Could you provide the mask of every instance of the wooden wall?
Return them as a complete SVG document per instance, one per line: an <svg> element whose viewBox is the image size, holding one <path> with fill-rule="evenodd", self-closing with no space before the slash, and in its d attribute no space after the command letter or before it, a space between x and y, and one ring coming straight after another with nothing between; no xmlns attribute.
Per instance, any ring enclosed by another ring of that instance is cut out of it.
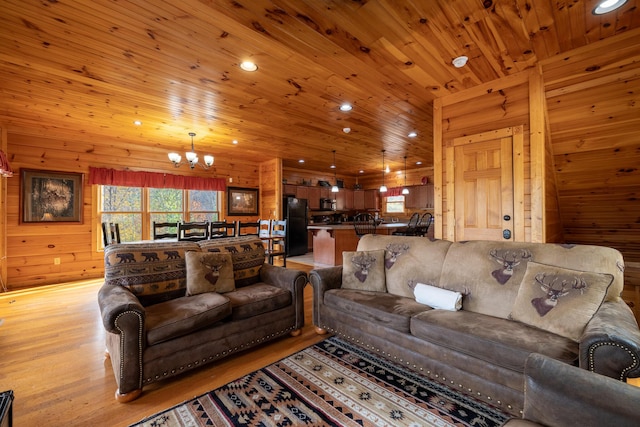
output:
<svg viewBox="0 0 640 427"><path fill-rule="evenodd" d="M640 63L640 31L634 30L573 51L569 54L554 57L541 63L544 77L553 155L558 186L559 208L566 242L609 246L619 249L627 262L640 262Z"/></svg>
<svg viewBox="0 0 640 427"><path fill-rule="evenodd" d="M101 238L91 186L86 184L89 166L122 169L139 170L214 177L232 178L234 186L259 188L259 165L235 161L222 155L216 157L214 168L206 170L199 168L192 171L185 165L177 169L170 164L166 156L169 151L183 151L185 147L141 147L129 141L101 141L95 137L80 134L72 135L67 139L51 139L36 135L13 134L10 130L7 134L7 150L15 176L2 181L7 186L6 211L6 271L8 288L14 289L103 276L103 252L98 252L96 243ZM51 223L21 224L19 219L20 207L20 172L21 168L86 173L83 195L83 224L61 224ZM53 264L55 257L60 259L60 265ZM222 216L226 211L223 203ZM234 220L242 218L230 217Z"/></svg>

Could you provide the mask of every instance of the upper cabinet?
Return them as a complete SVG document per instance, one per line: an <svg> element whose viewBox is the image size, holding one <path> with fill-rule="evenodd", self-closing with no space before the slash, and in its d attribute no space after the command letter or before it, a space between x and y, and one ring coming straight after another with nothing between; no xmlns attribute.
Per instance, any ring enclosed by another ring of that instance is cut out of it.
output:
<svg viewBox="0 0 640 427"><path fill-rule="evenodd" d="M409 194L405 196L405 209L415 209L434 208L434 189L432 184L428 184L426 185L416 186L412 186L408 187L409 190Z"/></svg>

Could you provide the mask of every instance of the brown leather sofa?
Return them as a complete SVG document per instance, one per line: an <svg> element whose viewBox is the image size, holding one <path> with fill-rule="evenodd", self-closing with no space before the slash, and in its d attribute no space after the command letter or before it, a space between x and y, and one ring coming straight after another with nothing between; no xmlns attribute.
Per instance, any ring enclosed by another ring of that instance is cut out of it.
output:
<svg viewBox="0 0 640 427"><path fill-rule="evenodd" d="M506 421L504 427L531 427L535 426L556 427L578 426L583 427L600 427L605 426L628 427L636 427L640 425L640 388L560 362L539 354L532 354L526 361L525 372L524 410L522 418L516 418Z"/></svg>
<svg viewBox="0 0 640 427"><path fill-rule="evenodd" d="M265 253L261 240L254 236L196 242L159 242L109 245L105 250L105 282L99 292L98 301L106 334L106 345L117 383L116 400L126 402L137 399L145 385L177 375L235 353L288 334L298 335L304 323L303 290L308 276L303 272L265 263ZM226 272L225 283L232 287L218 292L196 290L190 291L191 282L190 259L198 259L198 253L206 253L227 261L226 269L202 262L209 270L203 271L217 284L223 283L216 278ZM232 262L232 273L227 262Z"/></svg>
<svg viewBox="0 0 640 427"><path fill-rule="evenodd" d="M352 269L353 254L345 253L342 265L310 271L309 279L314 288L313 322L318 332L335 334L404 365L434 380L500 408L519 418L524 405L525 363L531 353L538 353L555 360L624 381L629 377L640 377L640 332L632 312L621 299L624 266L621 254L614 249L596 246L484 241L452 242L419 237L368 235L359 240L358 250L371 256L359 258L374 258L382 251L384 262L384 290L353 287L349 276L349 286L343 285L345 268ZM417 283L426 284L462 294L462 309L458 311L437 310L416 301L413 291ZM357 271L354 275L360 279L374 275L374 262L366 275ZM564 328L573 331L568 336Z"/></svg>

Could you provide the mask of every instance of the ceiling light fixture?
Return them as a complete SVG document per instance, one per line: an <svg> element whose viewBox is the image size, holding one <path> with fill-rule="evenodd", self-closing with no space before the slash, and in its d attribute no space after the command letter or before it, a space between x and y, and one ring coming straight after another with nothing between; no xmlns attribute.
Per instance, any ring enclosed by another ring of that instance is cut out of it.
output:
<svg viewBox="0 0 640 427"><path fill-rule="evenodd" d="M592 14L596 15L600 15L608 13L613 11L619 8L625 4L627 0L606 0L602 1L593 9Z"/></svg>
<svg viewBox="0 0 640 427"><path fill-rule="evenodd" d="M331 189L332 194L333 193L337 193L339 192L339 188L337 185L337 179L335 170L336 168L335 160L335 156L336 150L333 150L333 163L330 167L334 169L334 184Z"/></svg>
<svg viewBox="0 0 640 427"><path fill-rule="evenodd" d="M415 138L417 136L417 132L414 131L410 132L407 136L410 138Z"/></svg>
<svg viewBox="0 0 640 427"><path fill-rule="evenodd" d="M196 165L200 164L202 168L207 169L213 165L214 161L214 157L211 155L204 155L204 164L199 163L197 154L195 153L194 146L193 138L196 134L194 132L190 132L189 135L191 138L191 151L185 153L185 158L191 169L194 169ZM170 152L172 153L168 153L169 160L173 163L176 168L183 164L182 160L182 156L174 152Z"/></svg>
<svg viewBox="0 0 640 427"><path fill-rule="evenodd" d="M347 134L351 132L351 128L347 127L345 127L344 129L343 127L343 132Z"/></svg>
<svg viewBox="0 0 640 427"><path fill-rule="evenodd" d="M352 110L352 105L348 103L344 103L340 106L340 110L344 112L347 112Z"/></svg>
<svg viewBox="0 0 640 427"><path fill-rule="evenodd" d="M468 58L467 56L460 56L453 59L452 64L457 68L461 68L465 66L467 64Z"/></svg>
<svg viewBox="0 0 640 427"><path fill-rule="evenodd" d="M382 153L382 184L379 190L381 194L382 193L386 193L387 192L387 188L385 184L384 183L385 165L384 156L385 151L383 148Z"/></svg>
<svg viewBox="0 0 640 427"><path fill-rule="evenodd" d="M257 70L258 68L256 64L250 61L245 61L240 64L240 68L248 72L253 72Z"/></svg>
<svg viewBox="0 0 640 427"><path fill-rule="evenodd" d="M409 194L409 190L407 187L407 156L404 156L404 187L402 190L402 195L407 195Z"/></svg>

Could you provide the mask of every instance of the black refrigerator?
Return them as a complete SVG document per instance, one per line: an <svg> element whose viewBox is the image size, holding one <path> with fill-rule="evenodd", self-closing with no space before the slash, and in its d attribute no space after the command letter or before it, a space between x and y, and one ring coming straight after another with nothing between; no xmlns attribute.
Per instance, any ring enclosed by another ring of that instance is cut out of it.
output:
<svg viewBox="0 0 640 427"><path fill-rule="evenodd" d="M287 220L286 247L287 256L303 255L307 253L308 238L307 229L307 199L301 199L293 197L288 197L284 199L283 208L283 217Z"/></svg>

